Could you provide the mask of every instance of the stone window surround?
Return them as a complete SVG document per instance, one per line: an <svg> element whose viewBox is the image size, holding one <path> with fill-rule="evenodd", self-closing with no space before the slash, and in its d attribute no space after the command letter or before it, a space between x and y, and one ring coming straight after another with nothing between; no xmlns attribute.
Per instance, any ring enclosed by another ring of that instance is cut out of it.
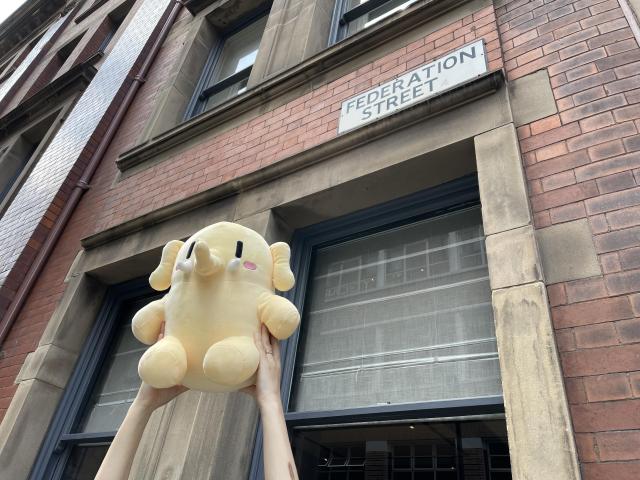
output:
<svg viewBox="0 0 640 480"><path fill-rule="evenodd" d="M25 166L11 189L0 203L0 217L2 215L21 185L27 177L42 153L68 114L81 93L91 80L96 71L92 64L99 58L91 58L84 64L78 65L66 72L19 106L0 119L0 137L5 144L15 142L19 136L34 125L55 113L56 118L51 122L51 127Z"/></svg>
<svg viewBox="0 0 640 480"><path fill-rule="evenodd" d="M250 18L262 12L268 15L271 1L249 0L244 2L222 1L214 2L206 8L198 11L190 22L180 57L176 61L158 97L150 120L145 127L136 143L141 144L163 132L182 124L193 117L190 113L194 108L196 92L202 89L203 73L211 59L211 55L227 33L233 30ZM227 12L224 7L229 3L239 3L239 8ZM249 86L255 84L253 70L249 80Z"/></svg>
<svg viewBox="0 0 640 480"><path fill-rule="evenodd" d="M0 429L0 468L16 478L31 464L84 341L108 286L147 274L154 267L161 248L169 239L184 238L208 223L231 219L259 231L270 241L289 239L294 229L363 208L456 178L477 169L488 255L508 429L514 478L580 479L577 456L552 326L538 247L534 233L516 133L507 90L503 85L494 93L431 118L407 124L390 135L368 136L368 143L357 143L375 124L351 133L351 147L294 169L269 182L214 202L191 203L184 214L153 221L141 230L117 236L80 252L69 272L67 290L48 324L37 350L29 355L18 377L18 389ZM255 409L235 395L208 396L191 392L153 417L133 468L141 478L147 468L152 454L157 460L161 452L152 447L155 435L167 435L173 414L200 423L214 411L243 409L250 422L243 424L244 431L236 431L234 440L206 461L225 468L228 449L251 444L255 430ZM184 460L189 450L208 446L203 432L190 439L167 437L163 447L163 456ZM220 478L243 478L246 466L234 465ZM351 202L339 201L347 191ZM464 160L451 164L452 155ZM219 428L232 428L227 421ZM419 135L428 129L430 136Z"/></svg>
<svg viewBox="0 0 640 480"><path fill-rule="evenodd" d="M244 28L248 28L255 22L262 20L269 15L270 6L266 4L256 9L246 12L242 12L241 16L231 24L223 28L215 26L215 10L201 22L196 37L206 38L211 42L205 46L209 52L203 65L197 65L200 72L188 104L185 109L183 118L185 121L198 115L197 110L197 106L199 103L198 97L205 90L217 68L219 61L220 54L224 51L226 42L230 36L241 32ZM188 62L193 62L191 55L187 54ZM217 83L225 79L223 78L218 78ZM193 64L191 64L191 70L193 70ZM248 80L252 80L250 74ZM205 107L203 111L209 110ZM253 70L253 64L250 69Z"/></svg>
<svg viewBox="0 0 640 480"><path fill-rule="evenodd" d="M75 102L71 99L64 104L56 109L45 112L35 117L27 124L13 133L5 140L6 144L15 145L24 133L48 118L51 118L51 125L36 149L31 155L27 163L23 168L5 197L0 202L0 217L2 215L19 189L20 186L28 176L42 154L55 134Z"/></svg>

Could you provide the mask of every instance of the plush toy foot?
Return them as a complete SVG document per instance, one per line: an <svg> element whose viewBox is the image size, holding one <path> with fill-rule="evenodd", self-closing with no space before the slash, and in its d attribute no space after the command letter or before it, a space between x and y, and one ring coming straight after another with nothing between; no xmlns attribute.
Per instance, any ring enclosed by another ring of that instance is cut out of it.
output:
<svg viewBox="0 0 640 480"><path fill-rule="evenodd" d="M205 356L203 363L203 369L206 376L212 381L219 384L227 386L233 386L241 384L248 379L256 372L259 362L259 353L252 338L248 337L239 336L237 337L230 337L216 343L209 348Z"/></svg>
<svg viewBox="0 0 640 480"><path fill-rule="evenodd" d="M287 338L291 335L298 326L300 322L300 314L294 305L288 300L280 296L265 293L261 296L258 308L258 315L262 323L266 325L271 334L275 337L280 340Z"/></svg>
<svg viewBox="0 0 640 480"><path fill-rule="evenodd" d="M138 367L138 371L139 375L144 382L156 388L168 388L176 385L180 385L186 373L187 367L187 358L185 350L180 341L174 337L168 336L163 338L145 352L141 358Z"/></svg>

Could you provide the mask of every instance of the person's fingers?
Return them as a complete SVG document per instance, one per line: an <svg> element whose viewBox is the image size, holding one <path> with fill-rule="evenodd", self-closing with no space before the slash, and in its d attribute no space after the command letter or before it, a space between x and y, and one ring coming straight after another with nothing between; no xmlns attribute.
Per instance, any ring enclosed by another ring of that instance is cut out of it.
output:
<svg viewBox="0 0 640 480"><path fill-rule="evenodd" d="M254 342L258 350L261 357L262 359L265 355L265 352L263 342L262 344L261 332L254 332L253 339L254 337Z"/></svg>
<svg viewBox="0 0 640 480"><path fill-rule="evenodd" d="M270 342L270 335L266 325L262 324L261 329L261 338L264 350L267 353L272 352L272 348Z"/></svg>
<svg viewBox="0 0 640 480"><path fill-rule="evenodd" d="M271 345L273 353L273 357L279 367L280 364L280 344L278 339L274 337L271 337Z"/></svg>

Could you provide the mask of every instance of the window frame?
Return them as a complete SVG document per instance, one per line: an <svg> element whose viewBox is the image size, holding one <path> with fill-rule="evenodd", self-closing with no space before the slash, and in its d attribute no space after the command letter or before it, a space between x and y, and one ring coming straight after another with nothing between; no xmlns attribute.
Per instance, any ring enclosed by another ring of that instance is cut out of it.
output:
<svg viewBox="0 0 640 480"><path fill-rule="evenodd" d="M120 324L122 310L128 302L140 299L157 297L161 295L150 288L148 279L144 277L113 286L108 289L97 317L78 358L73 372L67 384L28 478L53 480L61 478L68 461L73 446L84 443L102 443L112 441L117 432L71 433L84 414L92 392L102 372L102 368L113 345L113 341Z"/></svg>
<svg viewBox="0 0 640 480"><path fill-rule="evenodd" d="M219 80L214 84L208 87L206 86L209 82L217 67L226 43L229 38L264 17L269 15L271 8L273 2L268 1L257 10L244 17L233 27L221 33L210 52L201 74L196 85L193 95L187 106L183 119L183 121L187 121L207 111L206 104L210 97L245 78L249 79L250 75L255 63L247 67L240 71Z"/></svg>
<svg viewBox="0 0 640 480"><path fill-rule="evenodd" d="M317 249L445 214L480 205L477 175L472 174L435 187L343 216L300 229L293 234L291 264L296 280L296 287L283 295L295 304L304 317L305 294L309 287L313 256ZM342 424L364 424L372 422L446 418L505 414L503 395L476 398L361 407L336 410L288 412L292 392L298 351L300 346L300 327L291 337L281 343L282 370L281 385L281 395L287 429L308 426L336 426ZM249 479L255 480L262 479L262 426L258 425Z"/></svg>
<svg viewBox="0 0 640 480"><path fill-rule="evenodd" d="M331 29L329 37L329 46L341 41L348 37L347 32L349 22L350 22L389 2L391 0L370 0L351 9L348 9L349 0L336 0L333 15ZM406 8L409 8L419 0L407 0L411 2ZM378 20L382 21L383 19Z"/></svg>

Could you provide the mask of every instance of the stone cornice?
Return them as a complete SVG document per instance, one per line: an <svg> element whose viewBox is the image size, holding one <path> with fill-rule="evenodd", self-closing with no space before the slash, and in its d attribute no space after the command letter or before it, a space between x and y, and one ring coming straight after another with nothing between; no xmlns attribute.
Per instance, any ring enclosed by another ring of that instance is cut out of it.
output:
<svg viewBox="0 0 640 480"><path fill-rule="evenodd" d="M404 12L397 17L391 17L336 44L297 65L282 72L266 80L242 95L231 99L208 111L123 153L116 162L119 169L125 171L181 144L237 117L308 82L382 44L468 1L466 0L428 0Z"/></svg>
<svg viewBox="0 0 640 480"><path fill-rule="evenodd" d="M204 205L215 202L277 179L358 146L383 137L401 129L495 92L504 85L504 74L501 69L487 74L435 97L426 100L411 107L347 133L261 169L234 179L170 205L165 206L146 214L84 238L81 242L82 246L88 250L149 227Z"/></svg>

